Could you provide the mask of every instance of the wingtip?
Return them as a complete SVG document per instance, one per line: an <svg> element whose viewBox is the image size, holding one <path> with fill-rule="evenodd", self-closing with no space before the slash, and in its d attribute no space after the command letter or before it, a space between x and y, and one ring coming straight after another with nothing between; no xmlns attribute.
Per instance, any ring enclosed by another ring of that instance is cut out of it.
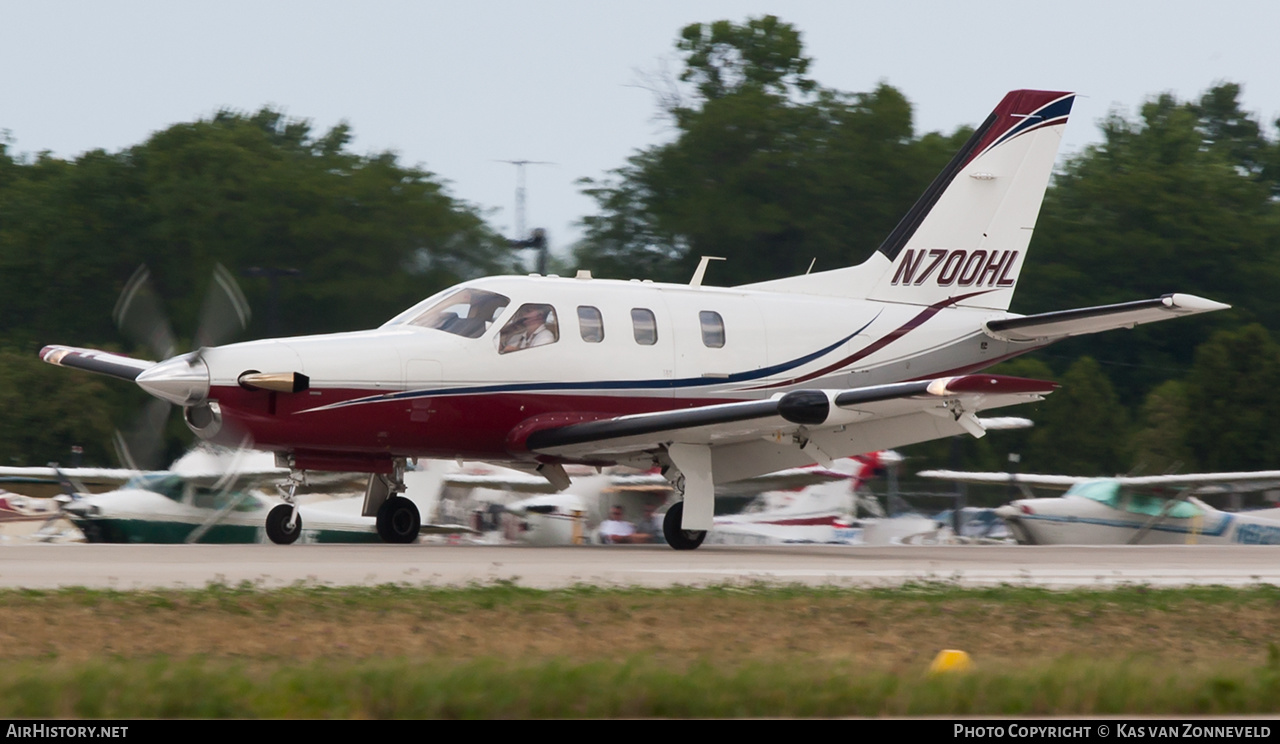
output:
<svg viewBox="0 0 1280 744"><path fill-rule="evenodd" d="M1164 299L1166 305L1175 310L1181 310L1189 312L1209 312L1230 309L1232 305L1189 294L1175 293L1170 295L1166 295Z"/></svg>

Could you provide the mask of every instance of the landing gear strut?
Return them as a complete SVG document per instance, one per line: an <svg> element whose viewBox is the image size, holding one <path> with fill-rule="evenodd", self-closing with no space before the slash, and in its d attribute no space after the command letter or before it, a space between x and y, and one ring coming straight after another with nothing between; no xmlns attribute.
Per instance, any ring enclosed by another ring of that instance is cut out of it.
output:
<svg viewBox="0 0 1280 744"><path fill-rule="evenodd" d="M681 522L683 518L684 502L676 503L669 508L663 520L663 533L667 543L675 550L694 550L702 544L707 534L706 530L687 530L681 529Z"/></svg>
<svg viewBox="0 0 1280 744"><path fill-rule="evenodd" d="M300 536L302 529L302 521L300 516L297 512L296 491L300 481L306 476L297 476L291 474L288 489L282 494L286 503L274 507L268 514L266 521L266 531L269 538L273 543L284 545L295 543Z"/></svg>

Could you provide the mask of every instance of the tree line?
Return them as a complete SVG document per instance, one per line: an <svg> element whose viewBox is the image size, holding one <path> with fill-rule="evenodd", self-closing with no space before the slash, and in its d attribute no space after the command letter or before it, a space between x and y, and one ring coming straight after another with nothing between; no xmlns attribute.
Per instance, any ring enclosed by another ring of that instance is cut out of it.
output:
<svg viewBox="0 0 1280 744"><path fill-rule="evenodd" d="M70 444L84 444L86 460L107 465L109 431L127 419L142 395L128 386L45 368L34 355L47 342L130 350L110 319L117 293L139 264L148 264L179 334L189 339L213 265L221 262L235 273L257 313L246 337L369 328L437 289L466 278L515 268L512 250L475 208L451 197L438 175L399 163L394 153L352 154L347 124L316 134L308 124L265 108L255 113L225 112L158 132L139 145L113 153L97 150L72 159L15 154L0 144L0 461L31 463L64 458ZM1020 452L1022 470L1083 473L1276 467L1280 444L1270 430L1272 378L1280 377L1280 348L1270 333L1280 316L1280 182L1280 150L1274 127L1241 109L1239 85L1221 82L1192 102L1157 94L1131 116L1118 111L1101 123L1101 141L1064 161L1048 191L1012 310L1030 313L1191 292L1234 305L1229 311L1068 341L1001 365L1000 372L1059 380L1064 387L1039 404L1009 411L1034 418L1036 427L964 442L921 444L908 451L920 464L1004 469L1007 452ZM773 16L687 26L675 40L682 67L673 79L655 81L660 112L671 123L672 138L636 152L615 170L582 182L597 208L583 219L584 237L567 262L607 277L686 281L701 255L725 256L706 282L731 285L859 263L870 255L972 130L917 133L908 96L887 83L857 94L824 87L811 77L799 30ZM277 281L248 273L252 267L290 271Z"/></svg>

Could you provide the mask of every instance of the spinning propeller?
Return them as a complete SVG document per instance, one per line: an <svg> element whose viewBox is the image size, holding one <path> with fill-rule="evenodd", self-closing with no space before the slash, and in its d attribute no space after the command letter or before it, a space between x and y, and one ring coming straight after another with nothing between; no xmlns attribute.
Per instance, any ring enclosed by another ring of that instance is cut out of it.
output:
<svg viewBox="0 0 1280 744"><path fill-rule="evenodd" d="M224 343L247 326L250 316L248 303L231 273L218 263L203 302L193 340L195 351L175 357L176 344L171 325L151 281L151 273L145 265L140 266L127 283L113 311L113 318L120 330L136 344L146 347L171 372L166 379L147 380L146 372L139 376L138 384L153 395L127 432L117 431L114 438L117 453L125 467L139 470L139 462L153 466L159 464L164 442L164 429L173 402L182 402L166 391L173 377L172 370L184 364L193 373L202 366L206 348Z"/></svg>

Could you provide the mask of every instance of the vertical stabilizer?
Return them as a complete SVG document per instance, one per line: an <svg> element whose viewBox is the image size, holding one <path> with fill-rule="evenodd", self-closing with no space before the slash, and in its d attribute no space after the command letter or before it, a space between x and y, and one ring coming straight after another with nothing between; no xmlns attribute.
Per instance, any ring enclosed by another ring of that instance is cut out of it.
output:
<svg viewBox="0 0 1280 744"><path fill-rule="evenodd" d="M747 286L758 289L860 298L929 306L953 298L957 305L1007 310L1013 296L1075 94L1060 92L1021 90L1008 93L870 258L861 265Z"/></svg>

